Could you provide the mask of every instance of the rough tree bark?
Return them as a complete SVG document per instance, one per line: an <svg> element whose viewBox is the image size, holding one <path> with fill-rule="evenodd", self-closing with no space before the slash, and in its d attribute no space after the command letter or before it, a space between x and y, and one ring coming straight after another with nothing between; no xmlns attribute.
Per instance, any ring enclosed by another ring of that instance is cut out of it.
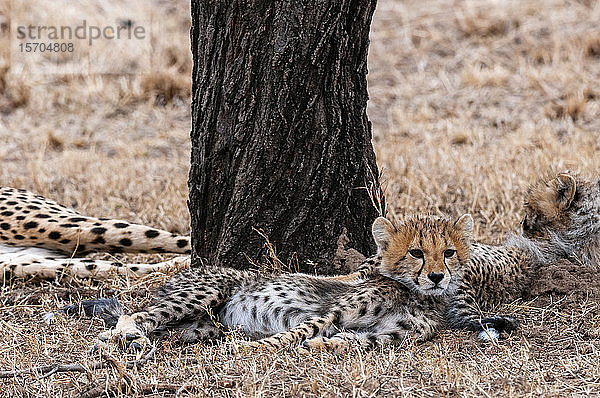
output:
<svg viewBox="0 0 600 398"><path fill-rule="evenodd" d="M378 183L378 173L371 141L370 123L366 115L367 94L366 79L370 24L376 1L372 0L277 0L273 1L247 0L192 0L192 24L191 37L193 58L192 153L189 183L194 265L199 257L208 258L216 264L245 268L249 266L248 258L255 260L265 253L264 238L253 229L261 230L277 248L278 257L284 262L296 259L300 271L327 273L347 272L351 266L333 262L340 236L345 229L348 240L346 245L368 255L374 250L369 226L377 215L366 190L359 188Z"/></svg>

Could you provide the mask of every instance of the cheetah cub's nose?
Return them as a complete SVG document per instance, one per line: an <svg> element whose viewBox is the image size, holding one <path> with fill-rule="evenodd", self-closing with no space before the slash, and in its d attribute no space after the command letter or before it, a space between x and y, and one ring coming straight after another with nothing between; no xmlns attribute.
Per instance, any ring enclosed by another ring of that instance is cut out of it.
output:
<svg viewBox="0 0 600 398"><path fill-rule="evenodd" d="M428 277L433 283L437 285L444 277L444 274L442 273L435 273L433 272L428 274Z"/></svg>

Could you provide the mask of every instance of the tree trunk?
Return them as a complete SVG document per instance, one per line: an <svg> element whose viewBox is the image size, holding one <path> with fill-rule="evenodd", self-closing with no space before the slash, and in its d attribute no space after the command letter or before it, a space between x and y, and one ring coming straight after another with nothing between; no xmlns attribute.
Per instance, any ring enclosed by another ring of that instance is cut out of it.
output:
<svg viewBox="0 0 600 398"><path fill-rule="evenodd" d="M346 230L347 246L369 255L375 250L369 227L378 214L365 187L378 185L378 173L371 141L370 123L366 115L367 93L366 81L369 28L376 0L305 1L293 0L260 1L224 0L218 1L192 0L192 51L194 60L191 143L192 153L189 186L194 265L199 257L208 258L216 264L245 268L265 254L265 240L260 231L275 245L280 261L295 263L299 271L331 274L351 271L352 266L334 260L340 236Z"/></svg>

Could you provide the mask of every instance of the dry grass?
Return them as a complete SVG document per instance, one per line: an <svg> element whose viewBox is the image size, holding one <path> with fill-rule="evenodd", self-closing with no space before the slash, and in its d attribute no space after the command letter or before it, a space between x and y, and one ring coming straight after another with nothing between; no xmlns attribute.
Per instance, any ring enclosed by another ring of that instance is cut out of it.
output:
<svg viewBox="0 0 600 398"><path fill-rule="evenodd" d="M535 0L512 1L380 0L373 23L369 65L370 114L377 156L387 182L388 211L396 217L419 211L451 213L471 212L475 218L477 239L495 243L518 223L524 186L551 170L571 168L595 175L600 168L600 24L599 1ZM496 345L483 345L466 332L447 331L430 343L335 355L324 353L308 357L289 352L255 355L237 352L235 344L180 346L168 338L149 365L121 373L111 370L0 380L0 396L75 396L93 387L131 378L135 381L123 395L173 396L172 388L180 389L179 396L577 396L600 394L600 307L596 299L560 301L560 297L510 305L503 311L516 312L523 321L522 330ZM187 0L156 1L164 10L170 35L157 43L159 75L52 77L39 81L7 74L6 45L0 47L0 184L31 189L89 214L124 218L184 233L190 228L186 207L190 119L187 78L190 72ZM98 359L86 352L103 326L99 320L68 319L58 314L50 325L41 321L44 314L87 297L115 295L134 310L148 301L148 289L161 283L166 276L158 274L143 280L118 280L105 284L29 284L20 282L0 288L0 370L70 362L91 363ZM7 5L0 2L0 28L7 22ZM158 383L169 389L151 394L151 388Z"/></svg>

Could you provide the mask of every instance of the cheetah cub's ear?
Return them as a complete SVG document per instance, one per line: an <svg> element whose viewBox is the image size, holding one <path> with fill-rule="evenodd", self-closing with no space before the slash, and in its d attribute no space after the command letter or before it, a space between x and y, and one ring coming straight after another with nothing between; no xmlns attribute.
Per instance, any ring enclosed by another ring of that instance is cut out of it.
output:
<svg viewBox="0 0 600 398"><path fill-rule="evenodd" d="M474 222L472 216L468 213L463 215L455 222L454 226L460 231L464 233L468 240L472 238L473 228Z"/></svg>
<svg viewBox="0 0 600 398"><path fill-rule="evenodd" d="M559 209L562 210L569 208L575 196L576 190L576 183L575 178L568 174L561 173L557 176L556 181L556 202Z"/></svg>
<svg viewBox="0 0 600 398"><path fill-rule="evenodd" d="M392 238L394 233L398 231L390 221L383 217L378 217L374 222L372 228L372 233L375 241L378 247L379 251L385 250L389 244Z"/></svg>
<svg viewBox="0 0 600 398"><path fill-rule="evenodd" d="M549 219L555 219L561 217L564 211L570 207L576 194L577 183L574 177L566 173L562 173L548 182L543 182L536 185L530 189L526 202L538 213Z"/></svg>

